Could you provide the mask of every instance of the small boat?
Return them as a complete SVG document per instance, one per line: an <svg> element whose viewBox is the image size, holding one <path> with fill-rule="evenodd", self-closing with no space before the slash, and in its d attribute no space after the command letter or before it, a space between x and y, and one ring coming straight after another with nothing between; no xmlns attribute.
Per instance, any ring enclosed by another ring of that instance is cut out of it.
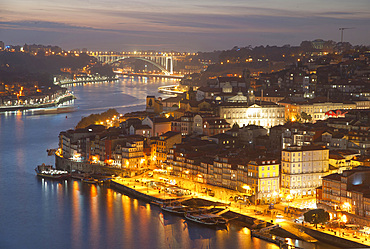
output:
<svg viewBox="0 0 370 249"><path fill-rule="evenodd" d="M92 177L86 177L88 178L84 178L83 177L82 182L92 184L97 184L99 181L96 179Z"/></svg>
<svg viewBox="0 0 370 249"><path fill-rule="evenodd" d="M183 215L186 212L190 211L192 209L188 207L180 204L178 205L165 205L165 204L161 206L161 209L164 211L170 212L170 213Z"/></svg>
<svg viewBox="0 0 370 249"><path fill-rule="evenodd" d="M214 226L219 225L221 226L226 225L227 221L227 220L222 217L218 215L206 213L207 214L200 214L186 213L185 216L185 218L191 221L201 224L209 226Z"/></svg>
<svg viewBox="0 0 370 249"><path fill-rule="evenodd" d="M38 165L35 169L36 175L45 178L47 178L59 180L63 180L68 178L71 176L68 171L58 170L54 169L52 165L47 165L43 163L42 165Z"/></svg>

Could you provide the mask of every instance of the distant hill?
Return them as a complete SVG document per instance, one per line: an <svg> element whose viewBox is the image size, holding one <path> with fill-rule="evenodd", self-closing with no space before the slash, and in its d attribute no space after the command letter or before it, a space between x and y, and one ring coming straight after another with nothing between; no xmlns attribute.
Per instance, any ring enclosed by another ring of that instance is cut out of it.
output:
<svg viewBox="0 0 370 249"><path fill-rule="evenodd" d="M67 56L53 55L47 56L40 54L36 55L36 56L21 52L14 52L0 51L0 81L6 84L23 83L32 82L36 81L43 85L47 85L52 83L52 75L57 74L61 74L61 68L69 68L73 71L95 62L95 58L91 57L86 54L80 54L80 56Z"/></svg>

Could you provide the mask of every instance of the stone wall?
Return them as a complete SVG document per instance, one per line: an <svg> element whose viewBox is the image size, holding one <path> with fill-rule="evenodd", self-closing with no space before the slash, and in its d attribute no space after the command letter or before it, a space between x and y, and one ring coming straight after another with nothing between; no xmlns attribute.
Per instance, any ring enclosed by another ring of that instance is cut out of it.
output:
<svg viewBox="0 0 370 249"><path fill-rule="evenodd" d="M300 226L301 228L304 232L320 241L322 241L329 244L343 248L368 248L368 247L362 244L357 243L353 241L348 240L344 238L342 238L312 229L304 226Z"/></svg>

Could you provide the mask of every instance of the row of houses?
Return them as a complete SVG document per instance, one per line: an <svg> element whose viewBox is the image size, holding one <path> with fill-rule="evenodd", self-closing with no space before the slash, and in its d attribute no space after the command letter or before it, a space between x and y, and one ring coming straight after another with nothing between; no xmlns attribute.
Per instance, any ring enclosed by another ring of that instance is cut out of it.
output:
<svg viewBox="0 0 370 249"><path fill-rule="evenodd" d="M147 138L141 135L136 135L124 134L123 128L113 128L107 129L101 125L91 125L83 129L79 129L64 131L59 134L59 155L70 160L83 161L123 169L130 169L135 170L145 168L150 164L165 161L167 152L174 144L181 143L182 137L180 133L168 131L159 136Z"/></svg>
<svg viewBox="0 0 370 249"><path fill-rule="evenodd" d="M204 141L193 141L187 144L175 145L169 152L167 156L167 168L172 174L209 184L246 192L254 197L256 201L269 202L281 197L285 198L289 195L296 196L300 196L315 195L317 187L321 186L321 178L329 173L329 150L323 146L301 146L289 147L281 152L281 160L277 157L264 155L263 151L232 149L220 151L216 150L215 145L203 140Z"/></svg>
<svg viewBox="0 0 370 249"><path fill-rule="evenodd" d="M370 167L361 166L339 173L331 174L322 178L322 186L317 189L317 196L318 206L325 209L334 215L333 217L345 216L349 223L369 226L370 222L370 186L369 182L370 178Z"/></svg>

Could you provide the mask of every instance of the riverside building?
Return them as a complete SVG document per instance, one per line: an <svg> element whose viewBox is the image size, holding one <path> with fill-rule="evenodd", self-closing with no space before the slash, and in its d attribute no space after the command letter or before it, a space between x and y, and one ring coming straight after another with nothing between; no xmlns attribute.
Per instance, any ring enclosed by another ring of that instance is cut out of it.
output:
<svg viewBox="0 0 370 249"><path fill-rule="evenodd" d="M255 196L255 204L263 203L267 203L276 202L279 196L280 187L279 166L278 160L274 159L257 159L255 160L251 160L248 164L248 185L251 186L252 192Z"/></svg>
<svg viewBox="0 0 370 249"><path fill-rule="evenodd" d="M312 145L308 146L292 146L282 150L281 171L281 187L282 191L285 195L302 196L315 194L315 191L317 187L321 186L322 182L322 177L329 173L329 150L324 146L315 146Z"/></svg>

